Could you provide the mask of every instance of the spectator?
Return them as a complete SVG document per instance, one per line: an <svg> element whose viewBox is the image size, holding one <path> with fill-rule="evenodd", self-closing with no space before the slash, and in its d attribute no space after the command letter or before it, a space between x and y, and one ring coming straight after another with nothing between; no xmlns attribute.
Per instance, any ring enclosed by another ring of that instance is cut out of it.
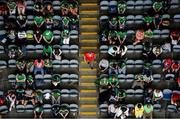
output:
<svg viewBox="0 0 180 119"><path fill-rule="evenodd" d="M33 73L34 67L33 61L28 61L26 64L26 73Z"/></svg>
<svg viewBox="0 0 180 119"><path fill-rule="evenodd" d="M145 118L150 117L150 119L153 119L152 115L153 117L153 106L150 104L145 104L144 106L144 110L143 119L147 119Z"/></svg>
<svg viewBox="0 0 180 119"><path fill-rule="evenodd" d="M178 31L172 30L170 34L171 42L172 45L175 45L180 44L180 31L176 30Z"/></svg>
<svg viewBox="0 0 180 119"><path fill-rule="evenodd" d="M43 70L44 66L44 61L41 59L36 59L34 62L34 73L36 76L37 72L41 72L42 75L44 75L44 68Z"/></svg>
<svg viewBox="0 0 180 119"><path fill-rule="evenodd" d="M34 118L38 118L36 117L42 118L42 117L44 110L42 105L40 104L39 104L35 106L34 111Z"/></svg>
<svg viewBox="0 0 180 119"><path fill-rule="evenodd" d="M10 102L9 111L11 111L13 107L14 108L15 108L16 96L14 93L10 92L7 96L7 98Z"/></svg>
<svg viewBox="0 0 180 119"><path fill-rule="evenodd" d="M85 52L84 57L84 61L88 63L92 70L93 68L95 57L95 53L91 51L89 52Z"/></svg>
<svg viewBox="0 0 180 119"><path fill-rule="evenodd" d="M42 32L41 34L40 30L36 30L36 31L33 36L34 36L35 41L38 43L40 43L42 39Z"/></svg>
<svg viewBox="0 0 180 119"><path fill-rule="evenodd" d="M57 48L53 49L53 56L55 60L61 60L62 58L62 52L60 48Z"/></svg>
<svg viewBox="0 0 180 119"><path fill-rule="evenodd" d="M43 34L43 38L46 43L51 44L54 38L53 32L49 30L45 30Z"/></svg>
<svg viewBox="0 0 180 119"><path fill-rule="evenodd" d="M118 43L117 35L117 31L113 30L110 30L108 36L108 40L110 45L114 45Z"/></svg>
<svg viewBox="0 0 180 119"><path fill-rule="evenodd" d="M120 45L124 44L125 41L127 36L127 32L118 31L117 33L117 37L119 41Z"/></svg>
<svg viewBox="0 0 180 119"><path fill-rule="evenodd" d="M161 103L159 102L163 99L163 95L162 91L158 90L160 89L155 89L153 92L153 102L156 103Z"/></svg>
<svg viewBox="0 0 180 119"><path fill-rule="evenodd" d="M48 59L45 59L44 64L44 69L46 74L51 74L52 72L52 60Z"/></svg>
<svg viewBox="0 0 180 119"><path fill-rule="evenodd" d="M117 6L118 10L118 14L124 14L125 10L126 12L127 6L125 1L118 1L118 8Z"/></svg>
<svg viewBox="0 0 180 119"><path fill-rule="evenodd" d="M162 16L158 14L157 13L154 17L154 18L153 22L156 29L160 29L159 28L162 22Z"/></svg>
<svg viewBox="0 0 180 119"><path fill-rule="evenodd" d="M43 10L43 13L44 15L49 17L50 16L54 15L53 7L51 3L48 3Z"/></svg>
<svg viewBox="0 0 180 119"><path fill-rule="evenodd" d="M122 16L124 17L118 16L118 19L119 29L124 29L126 25L126 17ZM127 36L123 37L124 35L120 36L124 38L123 39L127 38L125 37ZM125 35L127 35L127 34L128 33L124 32Z"/></svg>
<svg viewBox="0 0 180 119"><path fill-rule="evenodd" d="M122 61L120 61L119 66L119 71L118 69L119 74L126 74L126 61L124 60Z"/></svg>
<svg viewBox="0 0 180 119"><path fill-rule="evenodd" d="M135 35L135 39L133 45L135 45L143 41L145 37L145 35L144 30L137 30Z"/></svg>
<svg viewBox="0 0 180 119"><path fill-rule="evenodd" d="M65 119L68 115L69 114L69 110L67 106L61 106L60 111L59 110L61 117L62 115L63 119Z"/></svg>
<svg viewBox="0 0 180 119"><path fill-rule="evenodd" d="M63 44L69 44L70 42L70 37L69 30L65 29L64 29L61 34L61 36Z"/></svg>
<svg viewBox="0 0 180 119"><path fill-rule="evenodd" d="M26 6L24 2L24 0L18 0L16 4L17 4L17 11L19 15L24 15L25 13Z"/></svg>
<svg viewBox="0 0 180 119"><path fill-rule="evenodd" d="M114 119L116 119L116 117L120 117L121 119L125 119L128 115L129 117L129 108L126 106L122 106L118 108L117 107L115 113L116 113L114 117Z"/></svg>
<svg viewBox="0 0 180 119"><path fill-rule="evenodd" d="M180 105L180 91L174 91L171 97L171 104L176 105L178 108Z"/></svg>
<svg viewBox="0 0 180 119"><path fill-rule="evenodd" d="M161 46L157 46L153 47L153 53L157 59L162 53L162 49Z"/></svg>
<svg viewBox="0 0 180 119"><path fill-rule="evenodd" d="M44 8L42 2L43 1L36 1L34 5L35 14L42 15L43 10Z"/></svg>
<svg viewBox="0 0 180 119"><path fill-rule="evenodd" d="M112 46L114 47L110 47L108 50L108 54L113 57L117 56L118 53L119 55L119 47L117 46Z"/></svg>
<svg viewBox="0 0 180 119"><path fill-rule="evenodd" d="M142 88L143 90L144 86L144 82L143 77L141 74L137 74L135 77L135 79L133 83L132 88L134 88L138 86Z"/></svg>
<svg viewBox="0 0 180 119"><path fill-rule="evenodd" d="M62 28L65 29L69 29L69 25L71 20L68 16L63 16L62 19Z"/></svg>
<svg viewBox="0 0 180 119"><path fill-rule="evenodd" d="M25 28L27 23L27 21L26 16L19 15L18 17L17 15L17 21L16 21L20 28Z"/></svg>
<svg viewBox="0 0 180 119"><path fill-rule="evenodd" d="M25 91L25 96L24 94L25 98L25 102L24 105L25 105L30 101L34 106L35 104L34 95L35 97L35 95L32 89L27 88Z"/></svg>
<svg viewBox="0 0 180 119"><path fill-rule="evenodd" d="M62 16L68 15L69 11L69 8L68 3L63 3L60 7Z"/></svg>
<svg viewBox="0 0 180 119"><path fill-rule="evenodd" d="M155 1L153 4L153 8L156 13L160 11L161 11L162 7L163 9L163 5L162 1Z"/></svg>
<svg viewBox="0 0 180 119"><path fill-rule="evenodd" d="M52 110L51 108L53 115L53 117L59 117L60 115L60 110L61 106L59 104L55 104L53 105L52 106Z"/></svg>
<svg viewBox="0 0 180 119"><path fill-rule="evenodd" d="M144 107L143 107L142 103L139 103L135 105L135 117L138 118L142 118L143 116L144 111Z"/></svg>
<svg viewBox="0 0 180 119"><path fill-rule="evenodd" d="M17 55L16 54L16 49L15 48L11 48L8 53L8 55L10 59L14 59Z"/></svg>
<svg viewBox="0 0 180 119"><path fill-rule="evenodd" d="M174 61L171 66L171 67L173 73L178 73L178 72L180 68L180 63L178 61Z"/></svg>
<svg viewBox="0 0 180 119"><path fill-rule="evenodd" d="M45 21L44 17L39 15L38 15L34 17L34 23L38 29L42 27Z"/></svg>
<svg viewBox="0 0 180 119"><path fill-rule="evenodd" d="M17 5L15 1L8 1L7 6L9 10L9 14L11 15L15 15L16 13L16 9Z"/></svg>
<svg viewBox="0 0 180 119"><path fill-rule="evenodd" d="M35 85L34 79L32 75L28 75L27 77L26 84L26 88L29 89L35 90L36 86Z"/></svg>
<svg viewBox="0 0 180 119"><path fill-rule="evenodd" d="M101 87L105 86L108 86L109 82L108 81L108 77L104 77L106 76L102 77L101 78L96 80L96 82L95 82L97 86L103 86Z"/></svg>
<svg viewBox="0 0 180 119"><path fill-rule="evenodd" d="M108 114L111 118L112 117L114 116L116 112L115 113L117 106L114 104L110 104L108 107Z"/></svg>
<svg viewBox="0 0 180 119"><path fill-rule="evenodd" d="M52 102L52 104L60 104L61 98L61 92L60 94L59 90L53 90L51 98Z"/></svg>
<svg viewBox="0 0 180 119"><path fill-rule="evenodd" d="M150 58L150 54L152 50L152 43L148 41L144 41L146 42L143 42L143 47L144 45L143 52L143 56L146 58L144 59L149 59Z"/></svg>
<svg viewBox="0 0 180 119"><path fill-rule="evenodd" d="M109 75L114 74L118 75L119 71L118 73L119 70L119 67L117 63L118 62L115 62L111 61L109 67Z"/></svg>
<svg viewBox="0 0 180 119"><path fill-rule="evenodd" d="M112 29L117 29L117 23L118 25L117 18L115 16L113 17L109 20L109 28Z"/></svg>
<svg viewBox="0 0 180 119"><path fill-rule="evenodd" d="M26 75L24 73L20 73L16 75L16 86L23 86L24 88L26 80Z"/></svg>
<svg viewBox="0 0 180 119"><path fill-rule="evenodd" d="M53 25L53 18L50 16L49 16L45 19L45 23L46 29L52 29Z"/></svg>
<svg viewBox="0 0 180 119"><path fill-rule="evenodd" d="M20 102L23 106L24 104L24 96L25 92L23 87L19 86L18 88L17 86L16 93L16 104L17 106Z"/></svg>
<svg viewBox="0 0 180 119"><path fill-rule="evenodd" d="M42 104L43 102L43 95L41 90L37 90L35 94L35 104L39 104L38 103Z"/></svg>
<svg viewBox="0 0 180 119"><path fill-rule="evenodd" d="M61 79L60 75L56 74L53 74L52 81L52 86L54 87L58 87L59 85L58 84L60 83Z"/></svg>
<svg viewBox="0 0 180 119"><path fill-rule="evenodd" d="M108 83L111 87L113 85L118 86L119 85L119 81L117 77L113 75L114 76L110 76L108 80L109 83Z"/></svg>
<svg viewBox="0 0 180 119"><path fill-rule="evenodd" d="M99 67L102 73L103 72L104 72L108 69L109 65L109 61L105 59L102 59L99 63Z"/></svg>
<svg viewBox="0 0 180 119"><path fill-rule="evenodd" d="M169 57L167 60L166 58L163 62L163 72L167 71L170 72L171 66L173 62Z"/></svg>
<svg viewBox="0 0 180 119"><path fill-rule="evenodd" d="M77 17L78 16L77 12L78 14L78 8L76 4L72 5L74 4L69 4L69 10L72 15Z"/></svg>

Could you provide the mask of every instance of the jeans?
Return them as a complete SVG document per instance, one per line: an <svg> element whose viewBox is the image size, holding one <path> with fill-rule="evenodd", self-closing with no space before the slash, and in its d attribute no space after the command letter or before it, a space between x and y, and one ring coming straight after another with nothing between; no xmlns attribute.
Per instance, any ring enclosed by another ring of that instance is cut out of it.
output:
<svg viewBox="0 0 180 119"><path fill-rule="evenodd" d="M39 72L43 75L44 75L44 69L42 68L35 67L34 70L34 75L38 74L36 73Z"/></svg>

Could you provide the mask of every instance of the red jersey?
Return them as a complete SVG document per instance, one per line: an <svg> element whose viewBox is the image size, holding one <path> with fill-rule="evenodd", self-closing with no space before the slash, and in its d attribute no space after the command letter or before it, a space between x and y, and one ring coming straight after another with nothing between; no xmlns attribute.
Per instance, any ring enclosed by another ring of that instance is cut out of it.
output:
<svg viewBox="0 0 180 119"><path fill-rule="evenodd" d="M165 59L164 62L164 68L170 68L172 64L173 63L171 59Z"/></svg>
<svg viewBox="0 0 180 119"><path fill-rule="evenodd" d="M176 63L173 63L171 67L172 69L176 70L180 68L180 64Z"/></svg>
<svg viewBox="0 0 180 119"><path fill-rule="evenodd" d="M93 61L95 58L95 53L93 52L86 52L84 55L86 60L89 61Z"/></svg>

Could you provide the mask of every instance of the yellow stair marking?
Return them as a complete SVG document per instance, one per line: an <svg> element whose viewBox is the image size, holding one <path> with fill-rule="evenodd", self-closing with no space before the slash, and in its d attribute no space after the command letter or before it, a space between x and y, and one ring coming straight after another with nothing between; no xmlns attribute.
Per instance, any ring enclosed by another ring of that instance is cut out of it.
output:
<svg viewBox="0 0 180 119"><path fill-rule="evenodd" d="M80 10L80 14L83 14L81 13L86 14L94 14L98 12L97 10Z"/></svg>
<svg viewBox="0 0 180 119"><path fill-rule="evenodd" d="M80 97L80 100L86 101L84 100L88 101L86 100L90 101L95 100L93 101L97 100L97 97Z"/></svg>
<svg viewBox="0 0 180 119"><path fill-rule="evenodd" d="M95 85L94 81L93 83L87 82L89 83L80 83L80 86L95 86Z"/></svg>
<svg viewBox="0 0 180 119"><path fill-rule="evenodd" d="M79 27L84 28L97 28L99 26L97 25L82 25Z"/></svg>
<svg viewBox="0 0 180 119"><path fill-rule="evenodd" d="M97 35L97 32L81 32L81 35Z"/></svg>
<svg viewBox="0 0 180 119"><path fill-rule="evenodd" d="M96 6L98 4L96 3L82 3L81 6Z"/></svg>
<svg viewBox="0 0 180 119"><path fill-rule="evenodd" d="M82 108L97 108L97 105L93 104L83 104L79 106Z"/></svg>
<svg viewBox="0 0 180 119"><path fill-rule="evenodd" d="M97 49L97 47L92 47L94 46L88 47L84 47L86 46L80 48L83 49Z"/></svg>
<svg viewBox="0 0 180 119"><path fill-rule="evenodd" d="M97 112L80 112L80 115L90 116L97 115Z"/></svg>
<svg viewBox="0 0 180 119"><path fill-rule="evenodd" d="M97 20L97 18L79 18L82 20Z"/></svg>
<svg viewBox="0 0 180 119"><path fill-rule="evenodd" d="M84 64L88 64L86 62L82 61L79 63ZM95 60L94 63L97 63ZM80 56L81 56L81 55L80 54Z"/></svg>
<svg viewBox="0 0 180 119"><path fill-rule="evenodd" d="M80 76L80 78L86 78L84 79L95 78L96 80L97 76L95 75L82 75L84 76Z"/></svg>
<svg viewBox="0 0 180 119"><path fill-rule="evenodd" d="M93 40L89 39L85 39L87 40L80 40L80 42L85 43L97 43L97 40L93 39L95 40L91 39Z"/></svg>
<svg viewBox="0 0 180 119"><path fill-rule="evenodd" d="M92 68L94 69L88 68L81 68L78 70L83 71L96 71L98 69Z"/></svg>
<svg viewBox="0 0 180 119"><path fill-rule="evenodd" d="M90 89L92 90L88 89L86 90L80 90L80 93L94 93L98 91L96 90Z"/></svg>

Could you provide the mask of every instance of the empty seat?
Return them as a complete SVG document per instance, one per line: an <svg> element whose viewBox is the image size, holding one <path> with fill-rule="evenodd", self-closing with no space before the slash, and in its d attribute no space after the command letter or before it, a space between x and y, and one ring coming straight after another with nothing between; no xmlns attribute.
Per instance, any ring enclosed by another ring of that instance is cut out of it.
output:
<svg viewBox="0 0 180 119"><path fill-rule="evenodd" d="M78 83L79 76L76 74L70 74L69 77L70 82L76 84L74 83Z"/></svg>
<svg viewBox="0 0 180 119"><path fill-rule="evenodd" d="M50 83L52 79L52 75L50 74L45 74L44 77L44 82L46 83Z"/></svg>
<svg viewBox="0 0 180 119"><path fill-rule="evenodd" d="M161 81L161 75L159 74L153 74L153 82L157 83Z"/></svg>
<svg viewBox="0 0 180 119"><path fill-rule="evenodd" d="M150 9L151 8L153 3L152 2L151 0L145 0L144 3L144 9Z"/></svg>
<svg viewBox="0 0 180 119"><path fill-rule="evenodd" d="M0 112L1 114L5 114L9 112L9 110L7 106L6 105L2 105L1 107L0 105Z"/></svg>
<svg viewBox="0 0 180 119"><path fill-rule="evenodd" d="M173 9L179 8L179 4L180 4L179 0L171 0L171 4L170 8Z"/></svg>
<svg viewBox="0 0 180 119"><path fill-rule="evenodd" d="M69 60L64 59L64 60L61 61L61 67L64 68L69 68L70 63Z"/></svg>
<svg viewBox="0 0 180 119"><path fill-rule="evenodd" d="M61 4L59 0L56 0L52 2L53 8L55 11L59 11L60 9L60 4Z"/></svg>
<svg viewBox="0 0 180 119"><path fill-rule="evenodd" d="M57 60L53 60L52 62L53 68L60 68L61 66L61 61Z"/></svg>
<svg viewBox="0 0 180 119"><path fill-rule="evenodd" d="M134 15L129 15L126 17L126 21L127 25L130 25L134 24L134 18L135 20Z"/></svg>
<svg viewBox="0 0 180 119"><path fill-rule="evenodd" d="M16 76L14 74L10 74L9 76L8 74L8 81L11 83L15 83L16 81Z"/></svg>
<svg viewBox="0 0 180 119"><path fill-rule="evenodd" d="M139 24L137 25L142 24L143 24L143 16L141 15L136 15L134 19L135 20L135 24Z"/></svg>
<svg viewBox="0 0 180 119"><path fill-rule="evenodd" d="M25 107L25 112L33 112L34 108L34 106L30 104L27 104Z"/></svg>
<svg viewBox="0 0 180 119"><path fill-rule="evenodd" d="M128 0L127 3L127 9L130 10L134 10L135 6L135 2L131 0Z"/></svg>
<svg viewBox="0 0 180 119"><path fill-rule="evenodd" d="M70 48L70 53L77 54L78 53L79 47L76 45L71 45Z"/></svg>
<svg viewBox="0 0 180 119"><path fill-rule="evenodd" d="M109 48L107 45L104 45L100 46L100 53L107 53Z"/></svg>
<svg viewBox="0 0 180 119"><path fill-rule="evenodd" d="M76 60L70 60L69 64L70 62L70 67L73 68L78 68L79 64L80 63Z"/></svg>
<svg viewBox="0 0 180 119"><path fill-rule="evenodd" d="M61 49L62 51L62 53L68 54L70 51L69 45L62 45Z"/></svg>
<svg viewBox="0 0 180 119"><path fill-rule="evenodd" d="M77 39L79 36L79 34L77 30L71 30L70 33L70 38L73 39Z"/></svg>
<svg viewBox="0 0 180 119"><path fill-rule="evenodd" d="M44 104L43 106L44 112L51 112L52 105L50 104Z"/></svg>
<svg viewBox="0 0 180 119"><path fill-rule="evenodd" d="M36 45L35 47L36 53L41 54L43 53L43 45Z"/></svg>
<svg viewBox="0 0 180 119"><path fill-rule="evenodd" d="M0 70L7 68L7 64L6 61L4 61L0 60Z"/></svg>
<svg viewBox="0 0 180 119"><path fill-rule="evenodd" d="M106 0L104 0L100 2L100 10L108 10L109 6L109 2Z"/></svg>
<svg viewBox="0 0 180 119"><path fill-rule="evenodd" d="M62 74L61 77L61 82L64 83L68 83L69 81L69 74Z"/></svg>
<svg viewBox="0 0 180 119"><path fill-rule="evenodd" d="M163 39L169 38L169 33L170 33L169 29L165 29L161 31L161 38L165 38Z"/></svg>
<svg viewBox="0 0 180 119"><path fill-rule="evenodd" d="M157 112L161 111L161 105L159 104L155 104L153 105L153 109L156 113Z"/></svg>
<svg viewBox="0 0 180 119"><path fill-rule="evenodd" d="M8 67L11 68L16 68L16 60L11 59L13 60L8 60Z"/></svg>
<svg viewBox="0 0 180 119"><path fill-rule="evenodd" d="M180 23L180 14L176 14L176 16L175 14L173 18L174 22L178 23L176 22Z"/></svg>
<svg viewBox="0 0 180 119"><path fill-rule="evenodd" d="M117 13L117 1L113 0L109 2L109 13Z"/></svg>
<svg viewBox="0 0 180 119"><path fill-rule="evenodd" d="M137 0L135 3L135 10L142 10L143 8L143 0Z"/></svg>
<svg viewBox="0 0 180 119"><path fill-rule="evenodd" d="M16 105L16 111L19 113L23 113L25 110L25 106L23 105Z"/></svg>

